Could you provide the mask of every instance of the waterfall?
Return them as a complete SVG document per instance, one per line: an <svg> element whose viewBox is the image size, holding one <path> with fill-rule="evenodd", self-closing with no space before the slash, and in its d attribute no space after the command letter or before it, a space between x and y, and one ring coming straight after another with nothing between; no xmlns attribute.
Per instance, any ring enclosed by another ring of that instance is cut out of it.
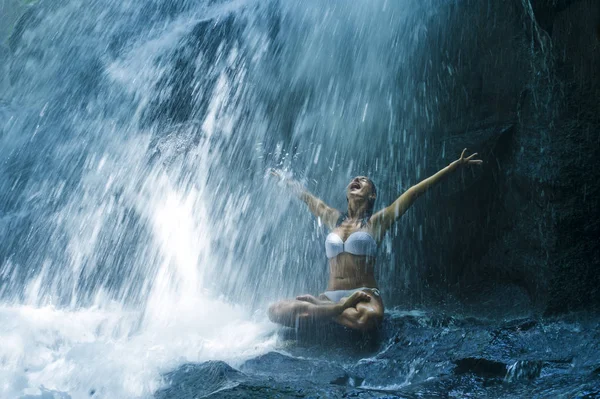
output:
<svg viewBox="0 0 600 399"><path fill-rule="evenodd" d="M345 207L344 188L351 177L366 173L377 182L384 203L426 173L427 132L435 125L436 102L431 100L421 75L427 67L420 47L436 10L430 3L415 0L354 2L214 1L42 1L25 4L12 1L25 10L2 43L0 109L0 321L2 397L67 391L73 397L133 397L150 395L161 383L160 373L184 361L219 359L236 362L273 346L273 326L266 320L264 308L272 300L304 292L318 292L326 286L327 267L322 248L325 230L283 189L267 178L268 167L281 167L334 207ZM390 254L391 237L382 248L387 266L379 271L383 287L398 284L398 277L413 273ZM395 233L406 236L400 251L407 260L419 255L419 228L406 222Z"/></svg>

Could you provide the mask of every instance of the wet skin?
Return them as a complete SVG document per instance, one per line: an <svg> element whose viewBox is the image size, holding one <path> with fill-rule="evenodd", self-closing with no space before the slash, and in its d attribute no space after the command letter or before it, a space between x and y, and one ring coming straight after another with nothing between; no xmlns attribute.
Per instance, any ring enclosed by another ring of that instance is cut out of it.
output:
<svg viewBox="0 0 600 399"><path fill-rule="evenodd" d="M335 257L329 260L330 273L327 291L350 290L365 287L371 288L356 293L335 303L322 294L317 298L310 295L302 295L293 300L280 301L270 306L268 314L272 321L291 327L297 326L299 321L322 322L336 322L350 328L364 331L376 328L383 318L384 307L380 297L372 290L378 287L374 275L375 258L342 252ZM286 180L288 187L297 194L299 198L307 204L310 211L345 242L352 233L359 231L369 232L379 244L392 225L410 208L417 198L448 175L466 165L480 165L484 162L474 158L477 153L465 157L466 149L461 152L460 158L441 170L408 189L390 205L372 215L373 206L376 196L376 190L372 182L365 176L358 176L351 180L346 189L348 204L347 217L338 226L337 222L342 213L332 208L303 188L299 183L292 180ZM283 174L276 170L271 170L271 174L284 181Z"/></svg>
<svg viewBox="0 0 600 399"><path fill-rule="evenodd" d="M308 320L316 322L325 318L350 328L361 330L369 330L375 328L383 318L384 308L381 298L371 290L358 291L349 297L343 297L337 304L322 294L317 298L311 295L302 295L293 300L281 301L271 306L268 313L272 321L292 327L296 326L300 319ZM341 253L329 260L329 281L327 287L327 291L356 289L361 287L378 288L374 275L375 257L354 255L349 253ZM373 195L374 190L367 178L362 175L353 179L347 187L347 198L358 198L368 205L368 198ZM345 242L352 233L359 231L365 231L375 237L374 233L369 229L369 223L362 227L362 220L348 219L331 231L336 234Z"/></svg>

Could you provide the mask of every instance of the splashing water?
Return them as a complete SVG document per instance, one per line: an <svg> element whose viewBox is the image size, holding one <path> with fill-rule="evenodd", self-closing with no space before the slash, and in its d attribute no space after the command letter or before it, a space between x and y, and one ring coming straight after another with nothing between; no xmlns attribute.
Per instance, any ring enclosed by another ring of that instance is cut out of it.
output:
<svg viewBox="0 0 600 399"><path fill-rule="evenodd" d="M383 164L402 181L421 166L402 167L395 160L400 151L406 164L416 159L424 143L407 133L422 113L411 105L421 90L409 73L409 61L425 32L424 21L435 11L423 2L371 2L357 5L237 1L176 2L70 1L31 3L3 45L0 138L2 162L0 172L0 397L65 393L73 397L144 397L152 394L161 384L161 373L187 361L224 360L235 364L273 347L274 327L265 319L264 305L276 298L321 288L326 273L319 243L324 230L296 207L290 207L290 197L264 179L269 165L290 169L311 188L343 205L342 189L349 177L361 171L380 173Z"/></svg>

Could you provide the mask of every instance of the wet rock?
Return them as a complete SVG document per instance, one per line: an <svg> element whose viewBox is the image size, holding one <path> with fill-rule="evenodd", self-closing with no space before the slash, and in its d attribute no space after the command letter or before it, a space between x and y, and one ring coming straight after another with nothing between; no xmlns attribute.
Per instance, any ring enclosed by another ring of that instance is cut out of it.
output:
<svg viewBox="0 0 600 399"><path fill-rule="evenodd" d="M410 373L411 364L403 359L394 360L390 359L382 359L372 358L359 361L351 370L352 374L356 375L368 386L384 386L392 384L400 384L405 382L407 377Z"/></svg>
<svg viewBox="0 0 600 399"><path fill-rule="evenodd" d="M305 380L310 380L325 384L335 381L339 382L345 379L350 380L345 371L340 365L320 360L314 360L300 359L274 352L269 353L247 361L240 367L241 371L254 375L269 377L275 376L286 381Z"/></svg>
<svg viewBox="0 0 600 399"><path fill-rule="evenodd" d="M503 329L518 332L527 331L537 326L538 322L536 320L528 319L517 319L519 320L514 320L506 324L502 327Z"/></svg>
<svg viewBox="0 0 600 399"><path fill-rule="evenodd" d="M386 339L385 334L393 329L384 324L381 328L373 331L364 333L359 331L349 329L334 323L318 326L310 325L302 326L296 329L286 328L281 329L279 334L282 340L286 340L293 341L305 350L309 350L316 346L334 348L358 356L365 356L376 351L381 343Z"/></svg>
<svg viewBox="0 0 600 399"><path fill-rule="evenodd" d="M362 381L343 373L329 381L333 374L323 369L323 361L312 359L296 359L272 353L250 360L242 367L247 373L242 373L221 362L215 361L198 364L186 364L165 376L168 386L156 392L154 397L161 399L172 398L180 399L205 397L214 398L296 398L311 397L315 398L344 397L369 398L395 398L400 397L387 392L380 392L358 388ZM312 364L321 374L312 372L306 368Z"/></svg>
<svg viewBox="0 0 600 399"><path fill-rule="evenodd" d="M157 82L157 90L171 90L173 95L154 99L150 104L144 115L144 124L161 123L166 127L174 123L183 123L192 121L200 115L205 115L210 102L203 95L198 98L197 91L212 93L222 70L234 76L237 65L228 65L226 60L236 43L236 39L242 27L232 14L224 18L217 17L199 21L194 28L175 51L174 58L169 64L170 71ZM198 70L196 64L200 53L207 70Z"/></svg>
<svg viewBox="0 0 600 399"><path fill-rule="evenodd" d="M505 377L507 370L507 366L503 363L482 358L466 358L464 359L460 359L455 361L456 366L455 373L459 374L472 373L484 377Z"/></svg>
<svg viewBox="0 0 600 399"><path fill-rule="evenodd" d="M597 144L597 132L600 127L597 99L600 95L600 82L597 71L600 60L596 30L600 23L600 3L592 0L566 1L539 0L492 4L473 1L455 2L440 11L450 22L428 27L431 37L425 44L431 54L423 63L433 59L436 66L424 77L444 76L444 68L459 65L441 84L428 84L429 95L442 99L430 134L433 145L427 148L428 159L440 159L465 147L477 150L485 161L483 169L466 172L430 193L415 209L415 221L423 220L423 259L416 262L405 261L402 270L413 268L411 273L404 271L403 283L411 289L394 293L418 304L423 295L440 302L446 301L449 292L466 304L489 310L490 315L505 312L513 317L532 308L552 314L582 308L597 307L600 303L600 241L594 238L600 234L600 191L600 150ZM463 44L438 38L463 38L473 44L471 52ZM461 55L440 55L435 48L459 49ZM475 23L465 26L454 22L466 15ZM400 234L395 245L400 249L407 236ZM440 165L432 165L426 174L434 173ZM492 15L503 16L491 25ZM489 55L483 55L482 48L492 49ZM416 265L427 265L426 271Z"/></svg>
<svg viewBox="0 0 600 399"><path fill-rule="evenodd" d="M230 389L238 385L242 382L249 380L244 374L234 369L225 363L220 361L211 361L206 363L196 364L187 364L182 366L178 369L165 375L168 387L161 390L155 393L155 397L160 399L173 398L177 398L181 399L190 398L205 397L224 389Z"/></svg>
<svg viewBox="0 0 600 399"><path fill-rule="evenodd" d="M505 381L512 382L522 380L531 380L540 376L543 365L542 361L518 361L508 367L506 371Z"/></svg>
<svg viewBox="0 0 600 399"><path fill-rule="evenodd" d="M519 319L504 321L494 321L433 312L393 312L386 315L379 345L373 352L359 354L355 351L327 343L295 341L281 336L286 353L270 352L248 360L237 371L221 362L209 362L198 365L185 365L166 376L169 386L158 392L156 397L198 397L202 394L212 398L312 397L411 398L456 396L499 397L574 397L582 392L593 397L600 380L600 346L597 339L598 322L588 315L575 315L568 319Z"/></svg>
<svg viewBox="0 0 600 399"><path fill-rule="evenodd" d="M359 386L364 382L364 378L353 377L349 375L345 375L332 381L329 383L336 385L348 386L353 387Z"/></svg>
<svg viewBox="0 0 600 399"><path fill-rule="evenodd" d="M33 6L35 7L30 7L23 11L15 24L11 33L8 40L8 44L11 50L15 50L19 44L25 31L32 26L36 25L42 17L41 15L42 13L38 10L39 6Z"/></svg>

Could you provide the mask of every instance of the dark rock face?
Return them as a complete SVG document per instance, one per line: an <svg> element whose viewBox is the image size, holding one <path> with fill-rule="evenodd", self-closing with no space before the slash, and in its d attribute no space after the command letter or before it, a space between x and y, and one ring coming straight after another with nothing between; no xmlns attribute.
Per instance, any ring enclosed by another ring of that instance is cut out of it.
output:
<svg viewBox="0 0 600 399"><path fill-rule="evenodd" d="M483 320L413 312L387 316L377 347L368 352L355 351L362 341L343 341L339 330L321 336L320 342L303 340L285 340L286 333L281 335L284 353L271 352L246 361L238 371L219 361L185 365L165 376L167 386L156 393L156 398L185 398L200 397L221 398L244 397L293 397L330 398L334 397L381 398L458 397L468 394L492 398L585 396L600 395L598 368L600 353L598 323L585 314L566 320L543 320L521 319L500 323Z"/></svg>
<svg viewBox="0 0 600 399"><path fill-rule="evenodd" d="M430 84L442 99L432 137L431 159L439 158L443 151L457 154L462 146L478 151L487 164L481 171L464 171L461 184L447 183L418 205L417 216L426 220L423 232L427 271L414 277L415 283L431 288L440 287L460 297L465 303L504 302L507 307L528 305L521 295L529 296L532 306L551 313L598 306L600 302L600 241L595 238L600 235L599 179L600 175L600 108L598 101L600 94L600 40L596 32L600 24L600 3L593 1L525 1L499 3L467 1L448 6L449 23L439 27L431 34L430 51L434 66L424 80L433 79L451 65L453 73L443 84ZM442 47L455 49L448 54L434 50L440 44L437 34L442 38ZM459 38L466 38L460 43L452 43ZM459 24L458 19L470 22Z"/></svg>
<svg viewBox="0 0 600 399"><path fill-rule="evenodd" d="M555 15L552 33L552 41L556 72L563 95L558 107L555 123L552 130L552 140L556 146L554 153L556 166L559 170L557 182L549 188L549 200L553 206L557 236L550 260L554 273L550 282L551 294L548 311L559 311L575 307L597 306L600 302L600 276L598 272L600 264L600 243L596 238L600 232L599 184L600 170L598 164L600 157L600 147L597 142L600 131L600 107L598 101L600 90L598 67L600 60L600 39L594 32L600 25L600 3L592 1L578 1ZM579 291L578 295L571 294Z"/></svg>

